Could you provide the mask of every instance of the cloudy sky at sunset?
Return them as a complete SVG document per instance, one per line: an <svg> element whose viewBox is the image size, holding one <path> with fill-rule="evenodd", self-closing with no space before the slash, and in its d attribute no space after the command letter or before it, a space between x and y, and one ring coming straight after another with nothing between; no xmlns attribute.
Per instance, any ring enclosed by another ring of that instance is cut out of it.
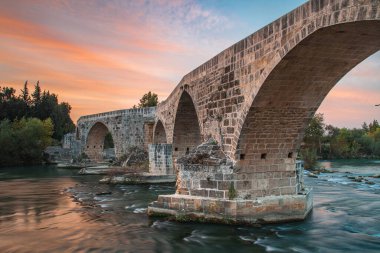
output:
<svg viewBox="0 0 380 253"><path fill-rule="evenodd" d="M306 1L298 0L245 0L240 1L218 0L196 1L188 0L158 0L154 1L100 0L87 1L81 0L0 0L0 86L11 86L21 89L25 80L29 81L31 91L36 81L40 80L42 88L58 94L60 100L69 102L72 106L72 117L75 122L80 115L127 108L137 104L140 97L149 90L158 94L160 100L164 100L184 75L219 52ZM380 107L373 106L380 103L380 53L378 52L359 65L341 80L325 100L319 111L325 114L326 122L342 127L359 127L363 121L371 121L375 118L380 119Z"/></svg>

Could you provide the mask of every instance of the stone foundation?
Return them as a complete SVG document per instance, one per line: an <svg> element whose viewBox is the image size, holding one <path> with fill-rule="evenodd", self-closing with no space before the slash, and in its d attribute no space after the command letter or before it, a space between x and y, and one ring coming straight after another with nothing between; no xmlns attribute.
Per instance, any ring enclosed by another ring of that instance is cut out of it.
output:
<svg viewBox="0 0 380 253"><path fill-rule="evenodd" d="M294 195L270 196L258 198L254 200L245 200L241 199L233 200L205 197L175 194L173 195L160 195L157 201L151 203L148 209L148 215L153 216L168 216L173 217L179 221L194 221L217 222L229 224L245 224L268 223L275 223L301 220L305 219L313 206L311 189L306 189L302 194Z"/></svg>
<svg viewBox="0 0 380 253"><path fill-rule="evenodd" d="M176 179L175 175L153 175L149 173L132 173L123 175L117 176L115 176L105 177L99 181L100 183L113 184L150 184L169 183L173 183L177 180Z"/></svg>

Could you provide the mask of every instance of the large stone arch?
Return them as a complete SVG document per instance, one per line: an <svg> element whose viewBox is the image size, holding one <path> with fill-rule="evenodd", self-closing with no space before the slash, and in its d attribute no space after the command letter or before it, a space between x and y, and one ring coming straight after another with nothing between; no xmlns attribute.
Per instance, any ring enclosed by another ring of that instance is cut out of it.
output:
<svg viewBox="0 0 380 253"><path fill-rule="evenodd" d="M167 137L165 128L161 120L158 120L155 125L154 127L153 142L155 144L163 144L167 143Z"/></svg>
<svg viewBox="0 0 380 253"><path fill-rule="evenodd" d="M289 178L289 183L285 185L268 184L267 190L272 191L273 195L280 194L280 187L292 186L285 193L294 193L294 188L290 178L295 176L295 161L298 149L302 140L305 128L323 100L338 81L356 65L380 49L380 21L359 21L339 24L319 29L298 43L293 49L289 51L268 75L252 102L244 121L238 141L235 157L238 161L239 173L265 173L267 178L272 173L282 173L282 178Z"/></svg>
<svg viewBox="0 0 380 253"><path fill-rule="evenodd" d="M173 136L173 160L187 153L192 149L199 145L202 140L199 122L197 113L195 105L192 98L188 92L184 90L179 98L176 112L174 121Z"/></svg>
<svg viewBox="0 0 380 253"><path fill-rule="evenodd" d="M328 93L341 78L359 63L380 49L380 21L360 21L336 25L320 29L309 36L294 47L268 75L253 101L250 107L241 131L236 159L244 158L244 164L253 159L261 164L261 153L267 153L267 164L272 159L284 159L296 156L289 153L295 153L302 139L304 129ZM278 161L271 164L282 163Z"/></svg>
<svg viewBox="0 0 380 253"><path fill-rule="evenodd" d="M256 33L266 38L270 29L279 30L280 34L275 34L274 39L267 39L265 48L274 47L256 63L262 68L256 74L255 82L251 83L245 96L245 101L239 113L239 120L232 138L232 146L228 153L237 160L245 159L247 151L243 150L249 147L242 141L247 134L251 136L258 133L254 131L248 133L247 129L252 129L253 124L250 119L256 118L256 124L259 120L258 109L269 111L265 109L271 107L307 110L308 117L302 123L297 136L293 133L293 141L298 144L303 136L303 130L323 100L334 85L355 66L374 53L379 50L380 10L378 1L353 1L335 0L330 2L317 0L312 0L301 6ZM284 152L294 158L296 148L289 148L294 151ZM285 117L285 111L280 111L280 115ZM264 123L260 125L268 124L273 127L273 122ZM293 96L290 100L283 98ZM256 113L252 109L256 107ZM240 164L246 164L246 160ZM259 43L261 47L263 42Z"/></svg>
<svg viewBox="0 0 380 253"><path fill-rule="evenodd" d="M96 161L103 161L103 157L104 141L107 134L107 133L111 133L111 135L114 141L115 141L114 135L109 129L105 123L98 121L93 124L88 132L86 139L85 153L86 153L91 160ZM116 152L116 146L115 148L115 154Z"/></svg>

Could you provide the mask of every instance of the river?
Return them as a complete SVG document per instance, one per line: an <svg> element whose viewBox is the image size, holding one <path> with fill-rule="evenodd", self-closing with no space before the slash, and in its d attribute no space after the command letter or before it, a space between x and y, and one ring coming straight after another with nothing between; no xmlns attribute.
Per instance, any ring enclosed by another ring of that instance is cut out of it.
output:
<svg viewBox="0 0 380 253"><path fill-rule="evenodd" d="M52 167L37 167L0 169L0 252L189 252L366 252L380 252L380 179L372 178L367 176L380 173L380 161L348 161L332 162L324 161L323 165L336 173L323 173L317 178L305 177L305 183L314 188L314 209L305 221L284 224L266 225L254 227L188 223L181 223L149 218L145 215L147 204L156 199L158 194L172 193L175 185L125 185L111 186L97 184L98 176L77 176L76 171L59 169ZM354 182L348 177L360 175L374 183ZM102 192L113 192L107 195L95 195Z"/></svg>

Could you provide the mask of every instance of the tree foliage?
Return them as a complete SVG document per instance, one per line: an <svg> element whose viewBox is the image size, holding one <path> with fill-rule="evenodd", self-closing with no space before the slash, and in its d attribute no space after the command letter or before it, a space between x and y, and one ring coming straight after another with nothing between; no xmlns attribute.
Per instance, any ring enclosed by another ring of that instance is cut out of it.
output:
<svg viewBox="0 0 380 253"><path fill-rule="evenodd" d="M310 122L305 131L304 142L300 150L300 157L305 160L305 168L315 166L317 158L329 159L352 158L380 158L380 126L377 120L374 120L368 124L364 122L361 129L356 128L352 129L335 127L331 125L325 125L324 123L323 114L316 114Z"/></svg>
<svg viewBox="0 0 380 253"><path fill-rule="evenodd" d="M109 132L108 132L105 137L104 142L104 149L113 148L114 148L114 144L112 136L113 135Z"/></svg>
<svg viewBox="0 0 380 253"><path fill-rule="evenodd" d="M0 123L0 166L5 166L27 164L32 164L41 163L43 156L43 152L47 146L51 145L53 132L53 124L51 119L42 120L34 118L23 118L20 120L15 120L12 122L8 120L2 120Z"/></svg>
<svg viewBox="0 0 380 253"><path fill-rule="evenodd" d="M64 134L71 132L76 128L70 117L71 106L68 103L64 102L59 103L57 95L48 91L42 91L39 82L36 83L33 93L29 95L28 83L26 80L19 96L16 95L16 90L11 87L0 87L0 120L7 119L12 122L18 119L32 117L44 120L50 118L52 121L54 127L53 138L57 140L61 140Z"/></svg>
<svg viewBox="0 0 380 253"><path fill-rule="evenodd" d="M140 108L150 107L157 106L158 102L158 95L149 91L148 93L144 94L142 98L141 98L139 103L138 106Z"/></svg>

